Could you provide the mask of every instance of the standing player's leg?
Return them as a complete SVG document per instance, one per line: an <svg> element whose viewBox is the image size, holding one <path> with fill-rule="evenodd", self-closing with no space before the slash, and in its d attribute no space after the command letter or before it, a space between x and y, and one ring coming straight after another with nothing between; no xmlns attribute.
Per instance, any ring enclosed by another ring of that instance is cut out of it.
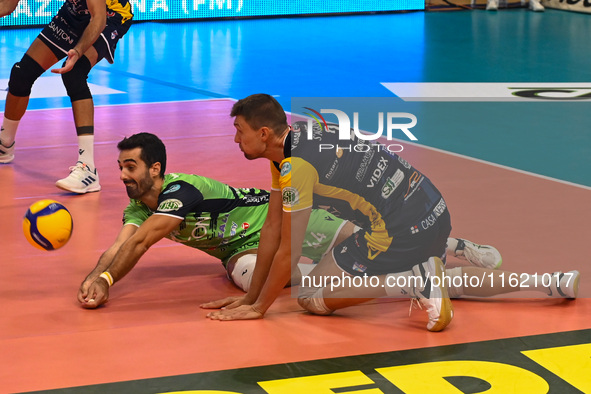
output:
<svg viewBox="0 0 591 394"><path fill-rule="evenodd" d="M78 143L78 159L75 165L70 168L71 172L67 177L57 181L56 186L65 190L77 193L97 192L101 189L99 179L94 160L94 105L92 95L87 80L89 72L99 60L99 54L94 46L89 48L75 64L72 70L61 75L64 86L71 101Z"/></svg>
<svg viewBox="0 0 591 394"><path fill-rule="evenodd" d="M10 163L14 158L15 139L19 123L26 111L33 84L45 71L59 60L60 56L54 52L43 42L37 37L31 45L20 61L15 63L11 71L9 82L9 87L6 99L4 117L0 133L0 163ZM61 57L66 56L61 53Z"/></svg>
<svg viewBox="0 0 591 394"><path fill-rule="evenodd" d="M78 140L78 160L67 177L56 182L56 187L77 193L95 192L101 190L98 173L94 161L94 104L87 80L90 70L100 61L104 58L110 63L114 63L114 55L118 41L128 32L131 23L130 16L122 18L118 13L108 14L106 27L96 41L79 60L70 72L62 74L63 81L71 101Z"/></svg>

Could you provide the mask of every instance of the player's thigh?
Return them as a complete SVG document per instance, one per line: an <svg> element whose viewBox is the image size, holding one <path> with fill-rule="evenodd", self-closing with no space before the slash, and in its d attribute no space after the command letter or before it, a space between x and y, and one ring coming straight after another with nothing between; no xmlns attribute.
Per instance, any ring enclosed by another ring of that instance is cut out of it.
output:
<svg viewBox="0 0 591 394"><path fill-rule="evenodd" d="M37 37L33 42L29 48L26 53L29 56L39 64L42 68L46 70L55 64L59 60L52 50L42 41Z"/></svg>

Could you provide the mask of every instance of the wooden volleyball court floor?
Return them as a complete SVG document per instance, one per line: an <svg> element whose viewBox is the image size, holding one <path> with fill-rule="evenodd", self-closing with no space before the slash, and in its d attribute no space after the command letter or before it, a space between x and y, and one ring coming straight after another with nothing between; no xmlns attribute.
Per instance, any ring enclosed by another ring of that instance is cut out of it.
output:
<svg viewBox="0 0 591 394"><path fill-rule="evenodd" d="M116 143L125 136L144 130L161 136L168 149L168 172L189 172L211 177L235 186L270 187L267 161L247 161L233 142L232 119L228 116L232 99L96 107L97 137L95 152L103 191L81 196L64 193L52 185L75 160L75 150L70 109L28 111L21 125L14 164L0 166L2 265L0 280L0 393L43 391L71 393L377 393L412 393L535 392L590 392L591 328L588 278L591 274L587 259L589 211L579 209L590 202L590 189L405 142L403 156L432 179L445 196L452 216L453 235L496 246L504 256L503 269L527 273L578 270L582 273L579 300L536 298L535 292L508 299L455 299L455 319L442 333L427 332L425 313L416 309L409 318L409 300L381 300L339 311L328 318L303 313L287 289L262 320L230 322L209 321L200 303L241 293L226 279L222 264L202 253L164 239L155 245L126 278L111 289L110 303L97 310L82 310L75 297L79 285L120 230L122 211L128 200L118 174ZM30 203L47 197L64 203L73 215L74 231L70 242L61 250L46 252L30 247L21 232L22 217ZM450 258L449 265L461 263Z"/></svg>

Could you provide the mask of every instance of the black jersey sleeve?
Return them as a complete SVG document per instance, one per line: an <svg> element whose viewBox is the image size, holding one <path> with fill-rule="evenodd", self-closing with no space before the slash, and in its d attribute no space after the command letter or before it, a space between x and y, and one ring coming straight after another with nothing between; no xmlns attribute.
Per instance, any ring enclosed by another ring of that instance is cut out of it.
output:
<svg viewBox="0 0 591 394"><path fill-rule="evenodd" d="M163 214L176 217L183 219L191 212L194 212L196 209L204 200L203 194L193 185L184 181L176 181L168 184L158 197L158 207L155 214Z"/></svg>

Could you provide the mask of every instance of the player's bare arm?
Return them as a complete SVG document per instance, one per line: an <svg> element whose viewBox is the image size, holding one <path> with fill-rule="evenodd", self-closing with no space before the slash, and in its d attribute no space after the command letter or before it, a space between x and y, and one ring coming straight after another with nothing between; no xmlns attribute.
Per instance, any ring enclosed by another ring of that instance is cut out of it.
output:
<svg viewBox="0 0 591 394"><path fill-rule="evenodd" d="M307 223L310 215L311 209L306 209L300 211L291 213L287 212L282 212L282 219L281 240L277 251L273 259L267 279L264 284L263 288L256 302L251 305L244 305L238 308L218 312L210 318L220 320L245 320L262 318L268 309L273 303L291 277L291 268L293 262L297 263L301 254L301 246L304 240Z"/></svg>
<svg viewBox="0 0 591 394"><path fill-rule="evenodd" d="M114 257L112 262L106 270L107 276L110 276L112 283L109 283L105 278L101 276L90 285L87 297L90 300L82 306L89 308L95 308L105 303L108 299L109 287L124 277L136 264L144 253L155 243L168 234L179 225L182 219L164 215L155 214L148 218L138 229L120 248Z"/></svg>
<svg viewBox="0 0 591 394"><path fill-rule="evenodd" d="M99 37L106 25L107 18L105 4L104 0L87 0L87 4L91 17L91 18L89 23L75 47L68 51L67 57L65 65L61 68L50 70L54 73L62 74L71 70L76 62L80 59ZM94 59L90 59L92 63L96 62L96 58Z"/></svg>
<svg viewBox="0 0 591 394"><path fill-rule="evenodd" d="M134 225L124 225L122 228L115 241L101 256L96 266L89 274L82 283L78 292L78 301L83 304L87 303L89 299L87 296L89 287L111 264L115 256L123 244L137 231L138 227Z"/></svg>
<svg viewBox="0 0 591 394"><path fill-rule="evenodd" d="M256 301L260 293L267 278L273 258L279 247L281 231L282 217L282 213L281 192L277 190L272 190L270 194L268 213L265 221L261 229L260 241L257 253L257 260L250 288L246 295L238 297L229 297L200 305L202 308L211 309L215 309L223 307L230 309L235 308L241 305L251 305ZM207 317L214 317L218 312L212 312Z"/></svg>

